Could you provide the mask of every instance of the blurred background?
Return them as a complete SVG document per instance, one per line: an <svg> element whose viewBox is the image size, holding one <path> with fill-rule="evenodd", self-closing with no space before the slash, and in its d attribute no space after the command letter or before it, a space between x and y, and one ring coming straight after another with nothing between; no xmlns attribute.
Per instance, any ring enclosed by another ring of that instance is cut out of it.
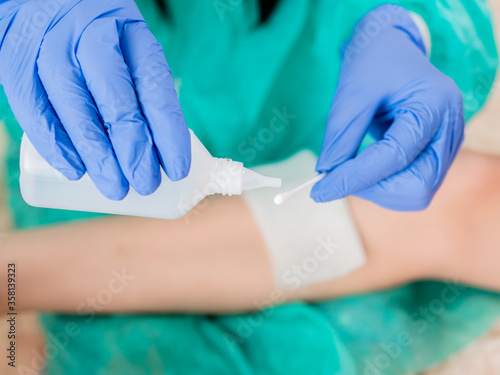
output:
<svg viewBox="0 0 500 375"><path fill-rule="evenodd" d="M446 361L425 372L417 375L489 375L500 374L500 315L498 323L486 334ZM486 106L482 112L474 118L468 126L466 139L464 147L487 153L492 153L500 155L500 95L499 84L500 80L498 76L492 93ZM43 344L43 336L38 324L36 314L25 313L18 316L18 322L17 326L18 334L17 358L18 368L23 364L30 368L31 361L36 360L33 354L42 352ZM4 129L0 125L0 246L2 237L10 231L9 214L5 206L5 193L3 179L3 152L5 148L5 140ZM497 40L500 41L500 0L489 0L494 12ZM17 370L7 366L6 361L0 361L0 375L19 374ZM8 328L5 318L0 316L0 337L6 337Z"/></svg>

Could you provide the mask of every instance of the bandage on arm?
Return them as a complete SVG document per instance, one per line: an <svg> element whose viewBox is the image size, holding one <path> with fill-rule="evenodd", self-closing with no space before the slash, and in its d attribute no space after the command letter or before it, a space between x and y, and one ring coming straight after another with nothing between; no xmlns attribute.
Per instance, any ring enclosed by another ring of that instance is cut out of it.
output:
<svg viewBox="0 0 500 375"><path fill-rule="evenodd" d="M342 277L361 267L365 262L364 250L348 205L346 199L320 204L315 202L309 197L310 187L298 191L292 198L280 205L273 203L277 189L262 189L246 192L243 196L254 217L265 243L272 263L274 283L278 289L293 290ZM285 161L256 168L261 174L280 177L283 184L280 191L288 191L315 177L314 166L317 158L309 151L303 151Z"/></svg>

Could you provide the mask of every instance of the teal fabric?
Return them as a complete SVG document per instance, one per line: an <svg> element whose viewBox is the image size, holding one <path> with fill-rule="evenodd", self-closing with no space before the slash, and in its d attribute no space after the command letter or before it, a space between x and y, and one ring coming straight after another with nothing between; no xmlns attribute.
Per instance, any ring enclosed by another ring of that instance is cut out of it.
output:
<svg viewBox="0 0 500 375"><path fill-rule="evenodd" d="M497 294L440 282L420 282L384 292L333 300L317 304L293 304L250 314L217 316L209 315L159 315L121 316L43 315L42 322L47 335L49 360L47 374L321 374L401 374L418 371L443 359L486 331L500 314L500 299ZM239 160L249 166L282 159L304 147L319 152L326 118L337 81L340 62L339 47L349 36L357 20L384 0L346 0L332 1L282 0L272 17L263 25L257 25L258 13L255 1L170 1L168 18L162 16L151 0L143 0L138 3L150 27L162 44L178 84L181 104L188 124L214 155ZM486 99L496 72L497 58L486 1L462 0L402 0L400 4L422 16L430 28L433 46L431 60L437 67L454 78L464 94L467 119L478 111ZM22 229L77 220L86 220L99 216L94 214L31 208L20 197L18 160L21 132L4 99L0 104L0 119L4 120L10 137L7 164L10 205L17 228Z"/></svg>

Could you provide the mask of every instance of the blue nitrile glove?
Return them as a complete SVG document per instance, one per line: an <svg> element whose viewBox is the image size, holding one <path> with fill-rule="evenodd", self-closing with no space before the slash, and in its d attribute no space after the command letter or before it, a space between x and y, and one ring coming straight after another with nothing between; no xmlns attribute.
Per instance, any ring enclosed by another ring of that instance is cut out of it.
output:
<svg viewBox="0 0 500 375"><path fill-rule="evenodd" d="M428 61L420 32L408 12L399 6L384 5L367 14L356 27L352 37L345 50L338 85L328 118L323 147L316 166L318 172L330 172L311 190L311 197L318 203L342 198L353 194L393 210L420 210L428 206L457 153L462 142L464 134L463 99L460 91L452 79L442 73ZM367 131L379 140L356 155L358 149Z"/></svg>
<svg viewBox="0 0 500 375"><path fill-rule="evenodd" d="M16 118L39 153L55 168L71 180L77 180L87 171L97 187L108 198L118 200L125 198L130 184L139 194L146 195L155 191L161 182L160 163L171 180L180 180L188 174L191 160L190 137L175 90L172 76L161 47L149 30L133 0L11 0L0 3L0 80Z"/></svg>

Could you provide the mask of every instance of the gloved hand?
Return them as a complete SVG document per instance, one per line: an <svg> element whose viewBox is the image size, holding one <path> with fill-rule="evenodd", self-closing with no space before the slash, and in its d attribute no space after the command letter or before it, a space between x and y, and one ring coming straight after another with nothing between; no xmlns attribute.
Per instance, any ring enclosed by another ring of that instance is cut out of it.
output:
<svg viewBox="0 0 500 375"><path fill-rule="evenodd" d="M393 210L418 210L426 208L439 187L463 140L464 130L463 99L460 91L452 79L442 73L428 61L420 32L407 11L400 7L392 5L384 5L367 14L357 26L345 50L338 85L328 118L323 147L316 165L317 172L330 172L312 188L311 197L318 203L342 198L353 194ZM362 140L369 130L379 140L356 155Z"/></svg>
<svg viewBox="0 0 500 375"><path fill-rule="evenodd" d="M160 164L171 180L180 180L188 174L191 162L190 135L175 90L172 76L160 45L151 33L133 0L10 0L0 4L0 80L16 118L39 153L55 168L71 180L77 180L87 171L98 189L107 197L114 200L124 199L129 189L129 182L138 193L145 195L154 192L161 182Z"/></svg>

